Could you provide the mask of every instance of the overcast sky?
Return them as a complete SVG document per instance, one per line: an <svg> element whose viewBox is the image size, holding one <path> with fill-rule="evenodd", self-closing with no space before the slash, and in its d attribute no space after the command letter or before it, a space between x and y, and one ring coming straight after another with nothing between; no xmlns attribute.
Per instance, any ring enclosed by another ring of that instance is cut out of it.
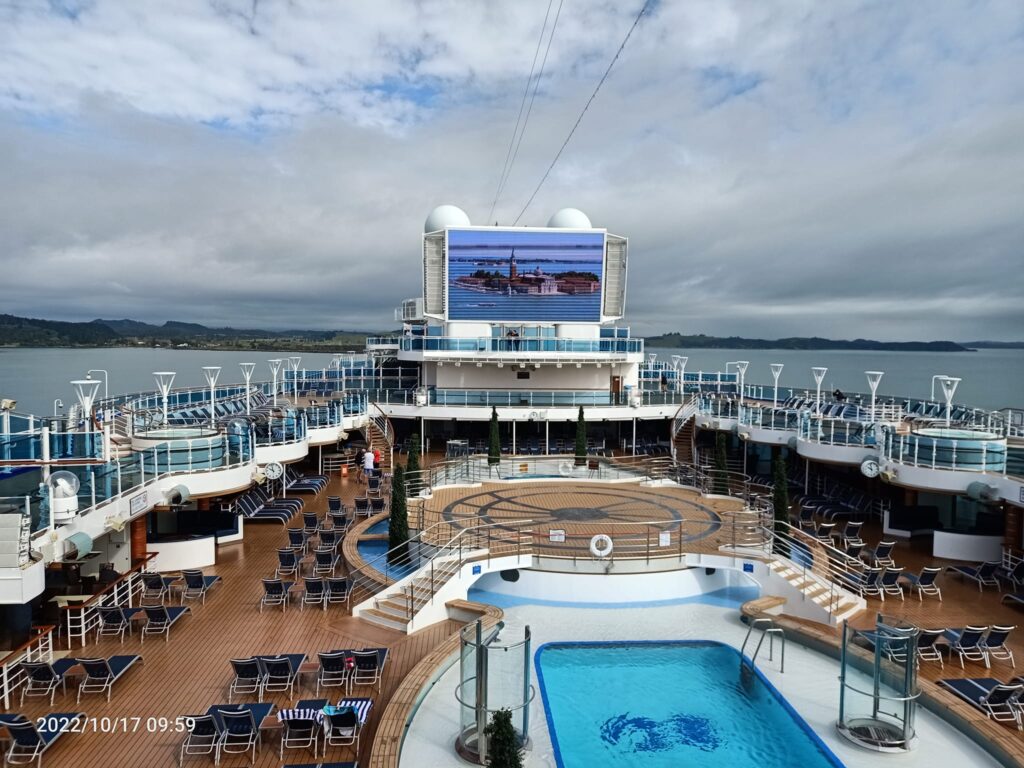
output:
<svg viewBox="0 0 1024 768"><path fill-rule="evenodd" d="M486 223L549 0L489 2L268 2L132 0L5 0L0 9L0 312L72 320L112 317L273 328L393 328L392 308L403 298L420 295L419 238L425 216L439 202L460 205L475 223ZM652 5L523 223L542 226L558 207L578 206L598 225L630 238L628 320L634 331L959 340L1024 338L1024 2L916 2L665 0ZM494 219L511 224L550 162L642 5L641 0L564 0L526 133Z"/></svg>

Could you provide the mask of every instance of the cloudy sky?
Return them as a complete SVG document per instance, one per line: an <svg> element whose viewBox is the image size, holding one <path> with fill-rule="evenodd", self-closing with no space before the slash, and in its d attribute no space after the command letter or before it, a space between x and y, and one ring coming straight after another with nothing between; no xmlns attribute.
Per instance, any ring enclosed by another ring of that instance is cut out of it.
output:
<svg viewBox="0 0 1024 768"><path fill-rule="evenodd" d="M486 223L546 12L561 9L524 139L493 218L507 224L516 218L642 6L642 0L282 2L219 0L1 0L0 19L0 312L73 320L114 317L282 328L380 328L393 326L392 309L401 298L419 295L419 236L425 216L439 202L457 203L475 223ZM836 337L1024 339L1024 5L1019 0L919 2L664 0L652 4L558 165L521 221L540 226L560 206L578 206L598 225L630 237L629 320L635 330L767 336L822 334Z"/></svg>

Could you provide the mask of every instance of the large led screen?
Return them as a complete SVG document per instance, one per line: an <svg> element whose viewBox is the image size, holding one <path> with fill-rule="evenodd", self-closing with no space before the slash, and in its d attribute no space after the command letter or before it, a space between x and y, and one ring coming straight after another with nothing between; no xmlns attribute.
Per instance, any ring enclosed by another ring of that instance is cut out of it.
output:
<svg viewBox="0 0 1024 768"><path fill-rule="evenodd" d="M521 231L448 229L448 318L452 320L517 321L555 322L566 321L599 322L601 309L601 287L604 251L604 234L600 232L573 232L553 230Z"/></svg>

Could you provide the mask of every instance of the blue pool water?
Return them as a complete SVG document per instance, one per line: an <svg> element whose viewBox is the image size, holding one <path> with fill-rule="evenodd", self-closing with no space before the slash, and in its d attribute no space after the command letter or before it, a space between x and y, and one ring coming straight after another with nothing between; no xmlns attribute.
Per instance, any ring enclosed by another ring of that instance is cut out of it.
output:
<svg viewBox="0 0 1024 768"><path fill-rule="evenodd" d="M365 530L364 533L369 534L384 534L388 533L389 525L389 521L385 519L374 524Z"/></svg>
<svg viewBox="0 0 1024 768"><path fill-rule="evenodd" d="M672 642L550 643L540 647L536 655L537 671L558 768L591 768L598 766L649 768L696 766L703 768L738 768L743 765L764 768L821 768L842 765L763 677L740 667L739 653L729 646L709 641Z"/></svg>
<svg viewBox="0 0 1024 768"><path fill-rule="evenodd" d="M393 566L387 566L384 556L389 549L387 540L360 540L357 544L357 550L370 567L383 573L387 567L387 575L391 578L397 580L402 578L416 569L413 564Z"/></svg>

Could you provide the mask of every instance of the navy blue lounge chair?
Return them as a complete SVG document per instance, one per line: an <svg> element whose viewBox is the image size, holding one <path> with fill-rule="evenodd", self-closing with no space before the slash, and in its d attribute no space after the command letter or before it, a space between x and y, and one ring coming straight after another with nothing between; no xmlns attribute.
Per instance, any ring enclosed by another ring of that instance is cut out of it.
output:
<svg viewBox="0 0 1024 768"><path fill-rule="evenodd" d="M916 590L920 601L923 601L923 595L935 595L942 601L941 591L937 584L937 577L941 572L941 568L933 567L924 567L920 573L921 574L903 573L901 579L907 588Z"/></svg>
<svg viewBox="0 0 1024 768"><path fill-rule="evenodd" d="M260 699L264 674L255 656L243 659L231 659L230 663L233 669L234 677L229 685L228 700L230 704L234 694L256 694Z"/></svg>
<svg viewBox="0 0 1024 768"><path fill-rule="evenodd" d="M97 626L96 637L97 643L102 636L116 636L120 639L123 644L125 632L131 634L131 618L142 609L138 608L128 608L120 606L103 606L96 609L99 621Z"/></svg>
<svg viewBox="0 0 1024 768"><path fill-rule="evenodd" d="M137 662L141 661L142 657L138 655L116 655L106 659L101 658L89 659L77 659L85 671L85 676L79 686L78 693L78 702L83 694L98 693L105 694L109 703L113 684L122 676Z"/></svg>
<svg viewBox="0 0 1024 768"><path fill-rule="evenodd" d="M1009 593L1002 596L1001 602L1006 602L1008 601L1020 605L1024 605L1024 593Z"/></svg>
<svg viewBox="0 0 1024 768"><path fill-rule="evenodd" d="M344 603L348 601L350 593L350 589L348 579L343 577L330 577L326 579L327 587L326 600L328 604L337 603Z"/></svg>
<svg viewBox="0 0 1024 768"><path fill-rule="evenodd" d="M213 755L215 764L219 761L219 750L223 734L217 721L211 713L187 718L188 731L180 749L178 764L182 765L186 756L205 755Z"/></svg>
<svg viewBox="0 0 1024 768"><path fill-rule="evenodd" d="M183 606L176 607L146 606L145 610L147 617L147 622L143 629L141 639L144 644L145 636L164 634L165 641L169 641L170 627L191 609Z"/></svg>
<svg viewBox="0 0 1024 768"><path fill-rule="evenodd" d="M947 630L945 634L949 641L950 657L954 651L958 654L962 670L964 667L964 660L979 661L989 665L988 654L984 644L984 637L988 631L988 627L973 626L969 625L960 630L952 629Z"/></svg>
<svg viewBox="0 0 1024 768"><path fill-rule="evenodd" d="M388 656L388 648L378 648L374 649L365 649L361 651L352 651L351 655L355 662L349 680L349 688L359 685L376 685L380 689L383 672Z"/></svg>
<svg viewBox="0 0 1024 768"><path fill-rule="evenodd" d="M350 652L342 650L318 653L320 664L316 685L316 692L318 696L321 688L340 687L347 689L351 671L349 666Z"/></svg>
<svg viewBox="0 0 1024 768"><path fill-rule="evenodd" d="M171 577L163 576L158 573L144 572L140 575L143 585L143 590L141 598L142 604L162 604L169 592L171 586L178 581L178 577Z"/></svg>
<svg viewBox="0 0 1024 768"><path fill-rule="evenodd" d="M304 579L305 587L299 609L304 610L305 604L321 607L321 609L326 610L326 585L324 579L320 577Z"/></svg>
<svg viewBox="0 0 1024 768"><path fill-rule="evenodd" d="M1013 684L1007 685L994 678L968 678L964 679L944 679L939 681L939 685L946 688L984 713L989 718L998 722L1011 723L1020 730L1024 730L1021 719L1021 696L1024 691L1024 684Z"/></svg>
<svg viewBox="0 0 1024 768"><path fill-rule="evenodd" d="M255 762L256 751L261 744L260 727L262 722L271 712L274 706L270 703L215 705L209 708L206 714L211 715L222 734L218 750L218 754L243 754L252 751L252 761Z"/></svg>
<svg viewBox="0 0 1024 768"><path fill-rule="evenodd" d="M204 605L207 593L213 586L220 582L221 578L219 575L204 575L201 570L183 570L182 575L184 581L184 585L181 595L182 604L186 600L192 600L199 599Z"/></svg>
<svg viewBox="0 0 1024 768"><path fill-rule="evenodd" d="M264 588L264 593L261 599L260 606L260 612L262 612L264 606L273 606L280 605L285 612L289 600L291 591L294 586L294 581L283 581L277 578L273 579L265 579L262 580Z"/></svg>
<svg viewBox="0 0 1024 768"><path fill-rule="evenodd" d="M983 587L988 586L994 586L1001 591L1001 586L996 574L1002 563L997 562L986 562L976 567L963 565L957 565L947 566L945 570L950 571L963 577L975 581L978 585L979 591L983 591Z"/></svg>
<svg viewBox="0 0 1024 768"><path fill-rule="evenodd" d="M314 554L315 559L314 566L314 574L319 575L329 575L333 576L340 560L340 556L337 552L335 548L323 548L315 550Z"/></svg>
<svg viewBox="0 0 1024 768"><path fill-rule="evenodd" d="M77 659L71 658L55 660L52 664L44 662L22 662L21 667L27 677L22 687L21 700L22 705L26 697L43 697L48 696L52 707L56 691L58 687L66 692L66 672L78 663Z"/></svg>
<svg viewBox="0 0 1024 768"><path fill-rule="evenodd" d="M305 659L305 654L286 654L274 656L256 656L257 661L263 674L262 688L260 696L267 692L288 692L289 696L293 695L300 668Z"/></svg>
<svg viewBox="0 0 1024 768"><path fill-rule="evenodd" d="M35 763L41 768L43 754L75 723L85 717L85 713L51 713L39 718L31 719L19 714L0 716L0 724L6 727L12 743L4 754L4 763L13 765Z"/></svg>
<svg viewBox="0 0 1024 768"><path fill-rule="evenodd" d="M348 698L340 700L336 707L327 709L325 713L325 746L341 746L352 745L358 754L360 734L364 726L373 703L371 698Z"/></svg>

